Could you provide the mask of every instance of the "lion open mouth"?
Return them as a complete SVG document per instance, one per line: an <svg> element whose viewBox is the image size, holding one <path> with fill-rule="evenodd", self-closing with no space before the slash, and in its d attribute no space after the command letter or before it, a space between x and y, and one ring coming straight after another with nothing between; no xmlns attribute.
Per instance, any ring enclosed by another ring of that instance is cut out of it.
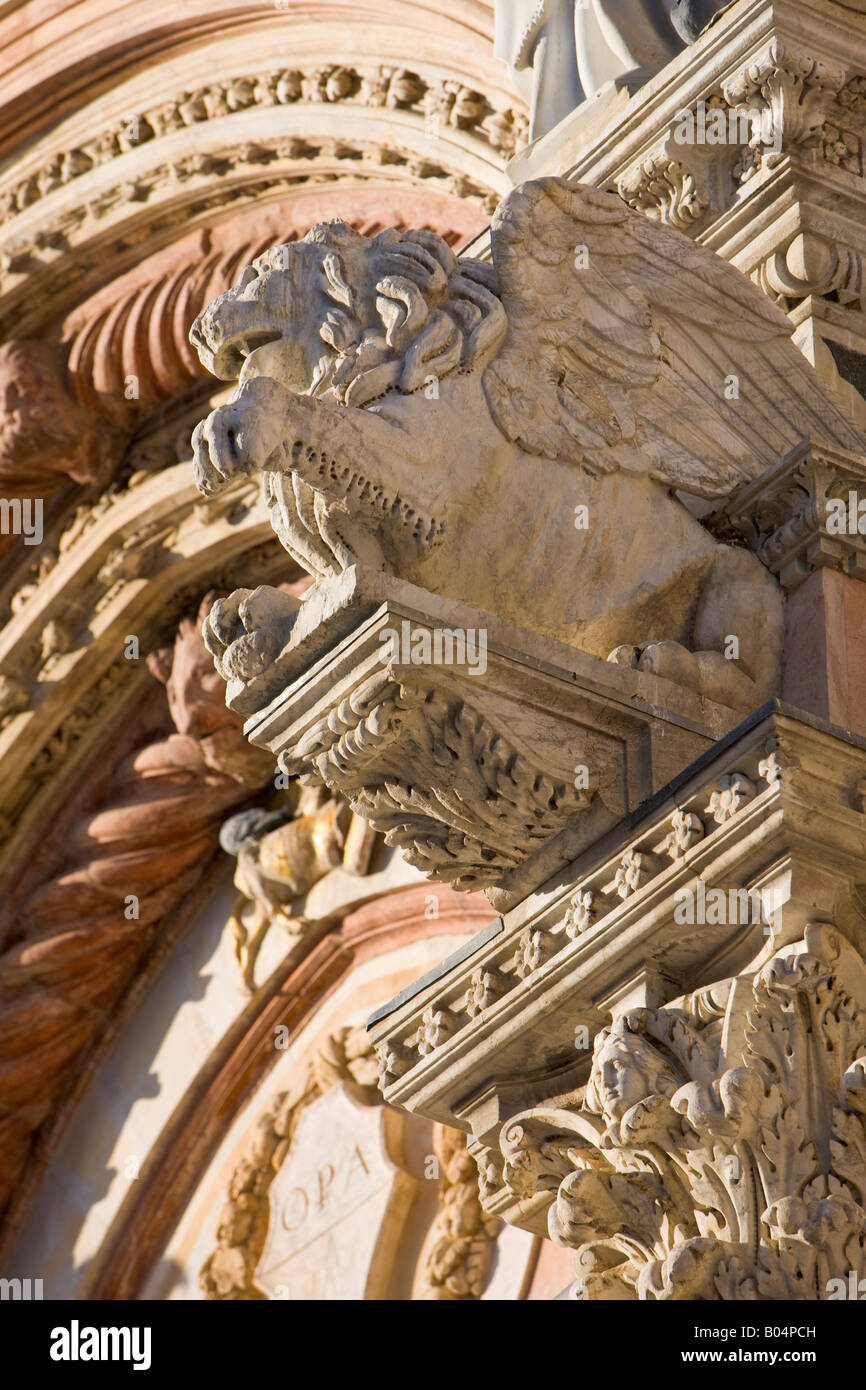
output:
<svg viewBox="0 0 866 1390"><path fill-rule="evenodd" d="M259 349L280 339L283 334L277 330L240 333L236 334L220 345L214 354L214 362L218 369L218 374L225 379L233 379L239 377L246 364Z"/></svg>

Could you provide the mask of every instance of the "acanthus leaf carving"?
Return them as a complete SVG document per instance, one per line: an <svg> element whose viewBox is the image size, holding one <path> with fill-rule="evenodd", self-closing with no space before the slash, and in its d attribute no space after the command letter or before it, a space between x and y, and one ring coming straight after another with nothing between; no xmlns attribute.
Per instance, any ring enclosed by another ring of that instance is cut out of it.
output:
<svg viewBox="0 0 866 1390"><path fill-rule="evenodd" d="M658 1009L627 1012L596 1036L589 1084L565 1110L535 1109L516 1116L503 1127L504 1183L515 1198L549 1192L548 1230L557 1243L576 1249L576 1275L584 1297L603 1299L824 1299L866 1268L866 1109L862 1099L866 1057L866 963L850 943L829 925L813 924L801 941L777 951L752 979L697 992ZM721 1030L733 990L750 989L752 1008L733 1012L742 1021L729 1036Z"/></svg>
<svg viewBox="0 0 866 1390"><path fill-rule="evenodd" d="M399 847L409 862L432 878L466 891L493 883L589 805L593 794L556 781L528 763L484 717L466 703L394 683L386 670L356 691L294 750L293 763L309 755L319 780L349 801L353 810L384 836L387 844ZM412 767L412 782L406 780L406 767Z"/></svg>
<svg viewBox="0 0 866 1390"><path fill-rule="evenodd" d="M674 159L665 154L657 154L646 159L619 180L617 187L620 196L634 209L652 218L669 224L682 231L690 231L709 209L709 203L701 194L696 176L681 160Z"/></svg>

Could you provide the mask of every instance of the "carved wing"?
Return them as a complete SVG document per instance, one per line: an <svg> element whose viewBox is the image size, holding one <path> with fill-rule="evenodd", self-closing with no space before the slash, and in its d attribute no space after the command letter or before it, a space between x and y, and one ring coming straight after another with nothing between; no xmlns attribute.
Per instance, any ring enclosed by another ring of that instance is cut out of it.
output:
<svg viewBox="0 0 866 1390"><path fill-rule="evenodd" d="M501 204L492 227L493 258L510 327L501 352L485 371L484 387L492 413L502 431L530 452L579 463L594 473L620 468L644 472L676 489L707 498L722 495L761 473L807 436L857 452L865 443L790 338L791 322L744 275L705 247L632 211L613 195L551 177L522 185Z"/></svg>

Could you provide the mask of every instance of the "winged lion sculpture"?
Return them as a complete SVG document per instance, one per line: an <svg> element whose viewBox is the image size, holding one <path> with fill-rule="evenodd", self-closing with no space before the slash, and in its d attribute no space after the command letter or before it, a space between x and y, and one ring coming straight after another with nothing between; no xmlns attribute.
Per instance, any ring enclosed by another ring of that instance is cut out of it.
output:
<svg viewBox="0 0 866 1390"><path fill-rule="evenodd" d="M720 499L760 475L807 436L850 450L862 449L863 439L791 341L789 320L747 278L707 248L630 210L614 195L551 177L525 184L505 198L491 224L492 264L455 254L431 231L387 231L369 239L340 221L316 226L302 240L269 250L199 316L190 333L202 361L218 378L239 381L234 397L197 426L193 438L197 484L210 497L241 475L263 473L272 527L287 551L319 581L355 565L381 570L599 655L655 672L735 707L753 708L778 688L784 597L773 576L745 549L722 544L700 523L693 499ZM262 659L260 592L239 591L213 608L205 636L224 675L249 676Z"/></svg>

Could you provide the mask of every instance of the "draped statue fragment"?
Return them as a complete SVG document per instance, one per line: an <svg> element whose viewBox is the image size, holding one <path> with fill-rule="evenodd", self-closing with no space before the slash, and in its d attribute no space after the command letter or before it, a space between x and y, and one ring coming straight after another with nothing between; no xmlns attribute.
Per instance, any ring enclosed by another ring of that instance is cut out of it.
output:
<svg viewBox="0 0 866 1390"><path fill-rule="evenodd" d="M685 44L693 41L717 13L728 6L724 0L497 0L495 15L495 55L508 64L515 86L531 108L530 135L535 139L547 133L584 100L593 97L608 81L628 76L639 83L661 69Z"/></svg>

